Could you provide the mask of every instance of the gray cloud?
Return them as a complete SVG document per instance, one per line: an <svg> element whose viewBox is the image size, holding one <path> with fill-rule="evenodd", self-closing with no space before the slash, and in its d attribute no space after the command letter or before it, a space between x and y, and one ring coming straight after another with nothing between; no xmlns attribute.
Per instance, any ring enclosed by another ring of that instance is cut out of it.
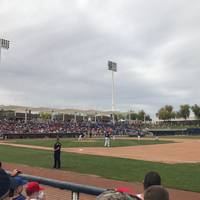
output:
<svg viewBox="0 0 200 200"><path fill-rule="evenodd" d="M157 112L160 107L166 104L172 104L176 109L180 104L187 103L192 104L199 103L200 99L198 92L199 78L198 79L200 59L198 55L200 47L200 38L199 13L200 3L196 0L191 2L184 0L172 0L165 2L157 0L143 1L121 0L117 1L111 0L94 0L58 1L20 0L12 1L0 0L0 11L1 37L11 40L11 45L8 51L2 49L2 57L0 69L0 104L15 104L37 106L97 108L110 109L111 105L111 74L107 69L107 60L115 60L118 64L118 71L115 75L117 100L117 110L144 109L152 114Z"/></svg>

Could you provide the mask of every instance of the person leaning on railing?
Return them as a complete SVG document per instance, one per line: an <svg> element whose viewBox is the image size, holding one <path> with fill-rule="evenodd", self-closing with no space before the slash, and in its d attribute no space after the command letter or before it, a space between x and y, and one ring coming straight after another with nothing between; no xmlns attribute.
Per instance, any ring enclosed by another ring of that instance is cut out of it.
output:
<svg viewBox="0 0 200 200"><path fill-rule="evenodd" d="M26 197L22 194L23 190L23 186L28 182L26 181L22 178L19 176L15 176L14 178L13 176L13 181L11 185L10 190L9 196L13 198L10 199L15 200L26 200Z"/></svg>
<svg viewBox="0 0 200 200"><path fill-rule="evenodd" d="M21 194L23 190L23 184L24 186L27 182L20 177L18 175L22 173L20 170L16 169L15 169L9 174L3 169L2 168L2 164L0 160L0 200L8 199L11 200L24 200L27 198Z"/></svg>
<svg viewBox="0 0 200 200"><path fill-rule="evenodd" d="M9 198L9 195L11 183L10 177L1 167L0 169L0 200L4 200L5 198L5 200Z"/></svg>

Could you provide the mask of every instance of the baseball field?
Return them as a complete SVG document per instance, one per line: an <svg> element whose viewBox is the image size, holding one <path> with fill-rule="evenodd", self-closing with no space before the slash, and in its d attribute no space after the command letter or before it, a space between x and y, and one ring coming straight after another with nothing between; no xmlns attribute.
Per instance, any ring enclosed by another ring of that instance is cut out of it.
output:
<svg viewBox="0 0 200 200"><path fill-rule="evenodd" d="M132 183L142 183L145 174L151 170L157 171L161 175L163 185L168 188L178 189L177 192L181 193L181 190L188 191L191 199L193 194L195 199L200 196L200 138L177 138L168 138L158 140L150 139L145 139L137 140L130 138L112 140L110 149L103 147L104 139L86 139L82 141L78 141L74 139L61 139L62 147L62 153L61 157L62 163L62 170L56 170L56 173L61 173L68 172L95 176L97 180L100 177L112 180L113 181L120 181ZM31 173L31 169L38 170L36 174L40 176L44 170L49 171L53 164L53 157L52 148L55 141L51 139L29 139L25 140L8 140L0 143L0 159L7 167L21 167L30 168L27 172ZM95 185L95 178L89 185ZM181 199L186 199L187 195L183 194ZM84 183L83 179L79 182ZM56 179L60 179L58 175Z"/></svg>

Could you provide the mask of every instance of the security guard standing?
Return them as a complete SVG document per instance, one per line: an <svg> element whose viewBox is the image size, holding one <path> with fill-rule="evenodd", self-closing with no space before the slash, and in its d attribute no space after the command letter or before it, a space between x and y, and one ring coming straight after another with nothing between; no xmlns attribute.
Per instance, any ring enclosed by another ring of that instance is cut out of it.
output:
<svg viewBox="0 0 200 200"><path fill-rule="evenodd" d="M61 166L60 158L61 148L61 143L59 141L59 137L57 137L56 142L54 145L54 164L53 168L60 168Z"/></svg>

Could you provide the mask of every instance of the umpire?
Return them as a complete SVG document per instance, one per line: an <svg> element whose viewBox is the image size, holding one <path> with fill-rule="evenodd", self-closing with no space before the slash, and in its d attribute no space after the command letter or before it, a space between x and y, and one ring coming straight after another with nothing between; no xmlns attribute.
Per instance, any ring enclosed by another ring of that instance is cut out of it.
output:
<svg viewBox="0 0 200 200"><path fill-rule="evenodd" d="M60 158L61 150L61 143L59 141L59 137L57 137L56 142L54 145L54 164L53 168L58 168L58 170L61 166Z"/></svg>

